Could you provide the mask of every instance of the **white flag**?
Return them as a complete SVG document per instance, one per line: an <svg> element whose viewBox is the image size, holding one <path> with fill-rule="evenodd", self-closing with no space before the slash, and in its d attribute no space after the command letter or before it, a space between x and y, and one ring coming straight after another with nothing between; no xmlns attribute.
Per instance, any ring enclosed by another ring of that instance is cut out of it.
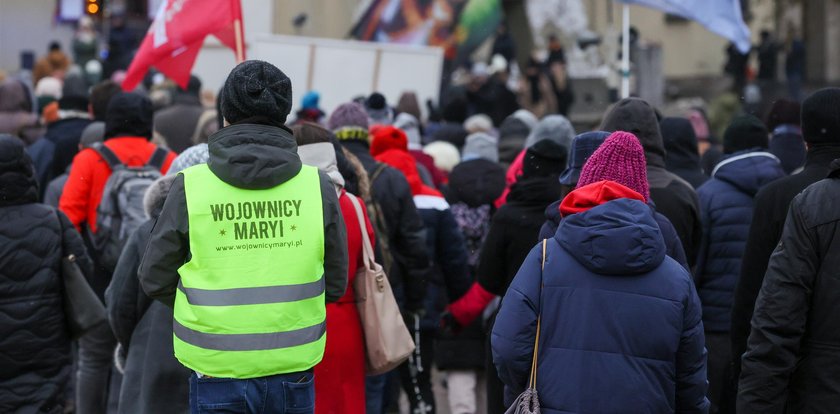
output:
<svg viewBox="0 0 840 414"><path fill-rule="evenodd" d="M710 31L732 41L742 53L746 53L751 49L750 32L743 19L739 0L617 0L620 2L639 5L660 10L667 13L676 15L699 23Z"/></svg>

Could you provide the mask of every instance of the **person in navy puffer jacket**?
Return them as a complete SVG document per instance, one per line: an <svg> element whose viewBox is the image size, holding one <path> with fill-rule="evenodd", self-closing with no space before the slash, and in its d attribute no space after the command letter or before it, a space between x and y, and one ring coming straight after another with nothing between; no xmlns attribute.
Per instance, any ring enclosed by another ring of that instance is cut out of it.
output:
<svg viewBox="0 0 840 414"><path fill-rule="evenodd" d="M768 147L768 132L763 122L754 116L746 115L735 118L724 134L724 153L728 155L713 170L711 179L698 189L703 227L703 236L699 250L696 270L698 291L703 307L703 318L706 331L706 347L709 353L709 396L714 412L721 402L723 390L728 383L731 348L729 334L734 293L741 270L741 263L745 248L753 213L753 200L757 192L765 185L785 175L778 158L768 152L761 151Z"/></svg>
<svg viewBox="0 0 840 414"><path fill-rule="evenodd" d="M492 334L493 357L501 379L506 385L505 401L508 405L527 386L538 317L542 316L538 358L537 385L542 411L547 414L572 413L642 413L707 412L705 354L700 304L689 273L679 264L667 256L660 231L642 195L612 181L601 181L576 189L559 206L565 217L553 239L547 241L545 269L541 271L541 246L537 245L529 254L504 297Z"/></svg>
<svg viewBox="0 0 840 414"><path fill-rule="evenodd" d="M541 271L542 247L540 243L531 250L503 298L491 337L493 358L501 380L506 384L505 403L509 404L526 388L539 316L541 325L536 385L543 413L707 412L704 336L700 305L691 277L684 267L668 256L660 229L646 200L649 191L645 169L639 174L623 178L638 191L613 181L589 182L590 173L582 175L577 187L558 206L563 219L555 235L546 241L545 269ZM619 175L608 173L618 162L602 163L612 157L600 156L605 151L627 155L626 163L644 159L642 147L632 134L618 132L611 137L615 144L600 147L584 167L584 172L602 171L602 176Z"/></svg>

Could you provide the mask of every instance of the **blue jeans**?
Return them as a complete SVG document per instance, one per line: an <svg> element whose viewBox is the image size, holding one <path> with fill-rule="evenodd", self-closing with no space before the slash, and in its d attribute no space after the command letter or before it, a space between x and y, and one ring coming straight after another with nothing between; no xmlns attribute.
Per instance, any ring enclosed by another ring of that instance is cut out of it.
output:
<svg viewBox="0 0 840 414"><path fill-rule="evenodd" d="M208 378L209 377L198 378L196 374L190 375L190 409L192 414L207 413L235 413L282 414L313 413L315 404L314 375L310 372L295 373L248 379Z"/></svg>
<svg viewBox="0 0 840 414"><path fill-rule="evenodd" d="M386 405L384 400L385 396L387 381L389 373L376 376L367 376L365 389L366 393L366 414L380 414L384 413L384 406Z"/></svg>

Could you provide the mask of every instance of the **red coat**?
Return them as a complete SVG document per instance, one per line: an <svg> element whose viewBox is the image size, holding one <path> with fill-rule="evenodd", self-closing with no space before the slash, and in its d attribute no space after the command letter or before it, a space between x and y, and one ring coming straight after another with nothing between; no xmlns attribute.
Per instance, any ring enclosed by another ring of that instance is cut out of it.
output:
<svg viewBox="0 0 840 414"><path fill-rule="evenodd" d="M354 292L352 286L356 275L356 271L362 262L362 239L360 226L350 196L342 190L339 200L347 232L348 262L348 288L343 297L336 303L327 304L326 333L327 337L325 353L322 362L315 367L316 414L365 414L365 348L361 323L355 302ZM374 243L374 232L368 219L364 203L360 203L364 212L367 233Z"/></svg>
<svg viewBox="0 0 840 414"><path fill-rule="evenodd" d="M111 173L111 169L103 158L92 149L86 149L79 152L75 157L59 203L59 209L66 215L79 231L82 231L81 224L86 222L92 231L96 232L96 219L97 209L103 195L105 185ZM122 162L129 166L139 167L145 165L149 160L157 147L145 138L141 137L119 137L106 140L104 144L116 154ZM169 152L161 170L161 174L166 174L176 154Z"/></svg>

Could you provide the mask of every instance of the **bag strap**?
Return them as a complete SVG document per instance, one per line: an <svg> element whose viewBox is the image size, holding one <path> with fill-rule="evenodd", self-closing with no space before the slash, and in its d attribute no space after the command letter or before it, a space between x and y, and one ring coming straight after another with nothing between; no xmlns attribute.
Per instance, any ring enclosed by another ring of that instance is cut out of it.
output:
<svg viewBox="0 0 840 414"><path fill-rule="evenodd" d="M100 143L93 146L92 149L98 153L108 164L111 170L124 165L117 155L109 148L103 144Z"/></svg>
<svg viewBox="0 0 840 414"><path fill-rule="evenodd" d="M378 163L378 164L374 171L371 175L369 180L371 185L372 186L375 180L378 178L388 165L384 163Z"/></svg>
<svg viewBox="0 0 840 414"><path fill-rule="evenodd" d="M531 373L529 381L529 389L536 389L537 373L538 349L541 327L541 315L538 315L537 324L537 329L535 339L534 348L531 367ZM547 239L543 239L542 246L542 250L541 273L544 271L546 256Z"/></svg>
<svg viewBox="0 0 840 414"><path fill-rule="evenodd" d="M357 197L349 193L345 193L350 200L354 207L361 231L362 236L363 258L365 265L372 269L375 262L372 243L367 232L367 228L366 223L362 209Z"/></svg>
<svg viewBox="0 0 840 414"><path fill-rule="evenodd" d="M161 170L168 154L166 150L160 147L156 147L156 148L146 165L153 167L158 170Z"/></svg>

